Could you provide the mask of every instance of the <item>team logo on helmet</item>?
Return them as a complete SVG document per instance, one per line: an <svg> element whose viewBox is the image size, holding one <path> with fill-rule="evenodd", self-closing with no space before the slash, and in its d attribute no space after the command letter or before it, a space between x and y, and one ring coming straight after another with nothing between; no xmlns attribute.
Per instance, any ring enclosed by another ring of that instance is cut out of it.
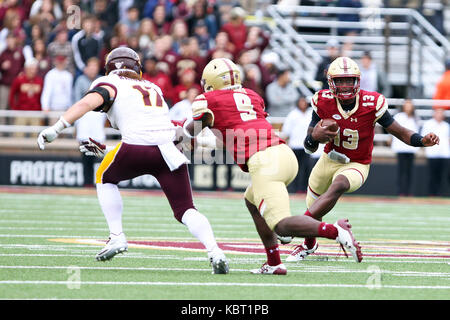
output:
<svg viewBox="0 0 450 320"><path fill-rule="evenodd" d="M347 57L339 57L332 62L329 67L327 73L327 77L330 90L334 96L341 100L348 100L353 98L359 93L360 87L360 76L361 74L358 66L355 61Z"/></svg>
<svg viewBox="0 0 450 320"><path fill-rule="evenodd" d="M217 58L209 62L205 67L203 71L201 82L203 88L205 92L214 90L218 90L238 85L241 85L241 77L240 72L236 64L229 59L225 58Z"/></svg>
<svg viewBox="0 0 450 320"><path fill-rule="evenodd" d="M118 47L110 52L107 57L105 62L106 74L108 74L114 70L121 70L123 69L133 71L141 76L142 68L139 56L135 51L129 48L125 47Z"/></svg>

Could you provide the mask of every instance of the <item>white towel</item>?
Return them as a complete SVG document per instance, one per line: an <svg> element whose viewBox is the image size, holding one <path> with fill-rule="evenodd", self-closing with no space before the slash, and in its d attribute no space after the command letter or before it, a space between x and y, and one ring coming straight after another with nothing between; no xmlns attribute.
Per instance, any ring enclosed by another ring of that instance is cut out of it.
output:
<svg viewBox="0 0 450 320"><path fill-rule="evenodd" d="M181 165L186 163L190 163L190 162L186 156L177 149L173 142L169 142L158 146L165 161L171 171L178 169Z"/></svg>

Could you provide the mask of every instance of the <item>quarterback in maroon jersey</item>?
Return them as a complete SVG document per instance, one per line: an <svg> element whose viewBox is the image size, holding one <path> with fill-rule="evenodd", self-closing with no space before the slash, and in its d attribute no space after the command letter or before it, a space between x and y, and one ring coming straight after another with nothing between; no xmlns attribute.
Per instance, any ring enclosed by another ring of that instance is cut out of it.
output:
<svg viewBox="0 0 450 320"><path fill-rule="evenodd" d="M277 234L281 236L298 236L302 237L315 236L333 239L347 248L358 262L362 259L360 248L353 236L348 220L342 219L333 224L324 223L305 215L291 215L288 192L286 186L297 176L298 164L293 151L278 137L267 120L263 99L253 91L242 87L240 73L236 65L230 59L221 58L210 61L202 73L202 86L205 92L194 100L192 107L194 121L185 123L184 128L186 136L193 137L205 127L209 127L229 152L233 154L234 159L243 171L249 172L252 181L245 192L245 201L266 250L267 260L261 268L250 271L256 274L286 274L287 270L280 258L277 240Z"/></svg>
<svg viewBox="0 0 450 320"><path fill-rule="evenodd" d="M326 143L323 153L311 172L308 183L307 202L307 210L305 214L319 220L332 209L342 194L356 191L363 185L368 176L372 155L375 124L379 123L388 132L407 144L416 147L428 147L439 143L439 139L434 133L430 133L423 137L404 127L394 120L388 111L388 104L385 97L379 93L360 90L360 71L358 65L351 59L347 57L339 57L330 64L327 75L330 89L316 92L311 102L314 111L307 136L304 142L306 152L311 153L316 151L319 143ZM300 261L317 249L318 245L314 237L304 239L304 243L296 247L286 261ZM334 119L339 127L337 131L332 131L326 126L322 126L322 119Z"/></svg>

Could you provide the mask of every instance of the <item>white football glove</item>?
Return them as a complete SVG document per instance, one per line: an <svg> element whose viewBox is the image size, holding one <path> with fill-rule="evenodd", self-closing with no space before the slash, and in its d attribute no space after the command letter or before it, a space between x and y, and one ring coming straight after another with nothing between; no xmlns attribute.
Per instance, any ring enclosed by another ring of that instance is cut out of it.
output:
<svg viewBox="0 0 450 320"><path fill-rule="evenodd" d="M40 132L37 139L37 143L40 149L43 150L45 149L45 143L49 143L53 141L58 137L59 133L65 129L65 128L70 127L70 123L68 123L63 117L59 117L61 118L52 126L47 128Z"/></svg>
<svg viewBox="0 0 450 320"><path fill-rule="evenodd" d="M101 158L103 158L109 150L113 149L91 138L88 139L90 140L85 140L80 142L79 150L87 156L95 156Z"/></svg>
<svg viewBox="0 0 450 320"><path fill-rule="evenodd" d="M176 129L175 139L174 142L177 148L181 151L191 151L192 147L192 137L187 137L184 128L184 124L187 122L186 119L181 121L176 121L172 120L172 122Z"/></svg>

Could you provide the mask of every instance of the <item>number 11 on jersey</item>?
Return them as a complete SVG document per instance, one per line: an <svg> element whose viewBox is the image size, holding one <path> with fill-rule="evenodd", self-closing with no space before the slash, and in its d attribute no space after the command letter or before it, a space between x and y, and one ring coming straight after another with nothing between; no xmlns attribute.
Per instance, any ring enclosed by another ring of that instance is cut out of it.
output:
<svg viewBox="0 0 450 320"><path fill-rule="evenodd" d="M134 85L133 88L137 90L142 94L143 98L144 105L150 107L163 107L163 102L162 98L158 92L154 89L150 87L138 85Z"/></svg>

